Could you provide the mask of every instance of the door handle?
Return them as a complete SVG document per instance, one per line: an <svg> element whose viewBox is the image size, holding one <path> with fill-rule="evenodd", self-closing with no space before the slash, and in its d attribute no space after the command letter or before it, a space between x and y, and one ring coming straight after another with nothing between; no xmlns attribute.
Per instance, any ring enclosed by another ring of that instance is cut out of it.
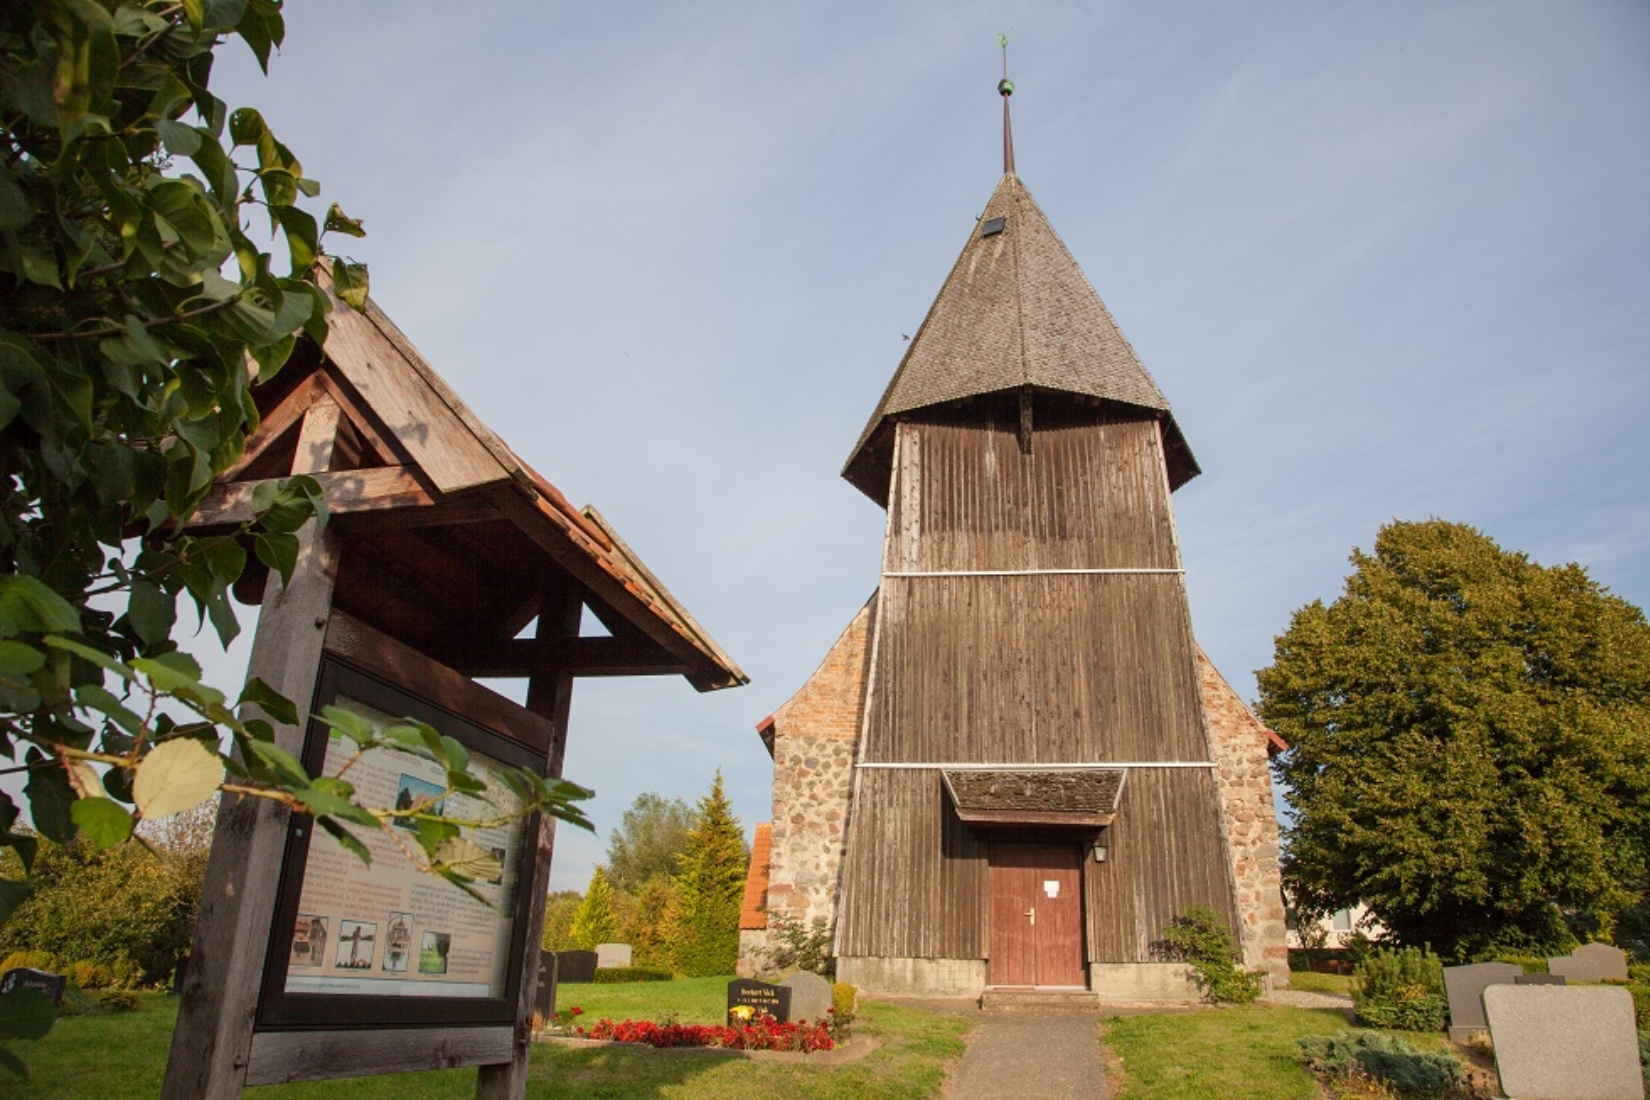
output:
<svg viewBox="0 0 1650 1100"><path fill-rule="evenodd" d="M1030 918L1030 924L1034 926L1035 924L1035 917L1036 911L1034 906L1026 911L1025 915Z"/></svg>

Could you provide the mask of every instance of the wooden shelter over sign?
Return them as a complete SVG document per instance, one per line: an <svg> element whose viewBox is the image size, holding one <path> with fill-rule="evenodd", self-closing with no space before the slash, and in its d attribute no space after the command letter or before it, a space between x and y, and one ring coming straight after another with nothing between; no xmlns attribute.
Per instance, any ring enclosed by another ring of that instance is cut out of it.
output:
<svg viewBox="0 0 1650 1100"><path fill-rule="evenodd" d="M190 522L192 530L228 529L250 516L259 484L304 473L321 484L330 519L324 528L306 527L290 582L250 564L236 596L262 607L249 670L309 713L330 702L373 722L411 714L466 744L484 776L492 765L528 766L549 777L561 774L573 681L580 676L682 675L700 692L741 685L748 678L593 508L576 509L476 417L375 304L362 311L335 308L325 349L304 341L274 381L253 390L263 422ZM476 838L499 858L498 878L476 886L494 905L478 905L441 880L399 873L394 859L340 862L310 821L266 800L224 797L162 1096L231 1098L247 1085L457 1066L479 1066L477 1097L522 1097L554 822L535 816ZM438 787L392 755L374 764L385 796L401 806ZM318 775L331 752L325 728L277 727L277 743ZM477 676L526 678L525 707L474 683ZM607 628L606 637L580 636L586 609Z"/></svg>

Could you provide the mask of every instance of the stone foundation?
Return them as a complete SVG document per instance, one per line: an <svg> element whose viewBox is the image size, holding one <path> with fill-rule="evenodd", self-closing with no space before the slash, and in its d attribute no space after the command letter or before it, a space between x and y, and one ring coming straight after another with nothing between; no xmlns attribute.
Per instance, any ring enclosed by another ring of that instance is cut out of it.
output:
<svg viewBox="0 0 1650 1100"><path fill-rule="evenodd" d="M911 958L845 957L837 959L837 980L855 985L861 992L874 995L915 996L977 996L985 990L987 975L986 960Z"/></svg>
<svg viewBox="0 0 1650 1100"><path fill-rule="evenodd" d="M1178 963L1090 963L1089 968L1090 990L1098 996L1102 1003L1133 1004L1192 1004L1201 1002L1203 997L1194 980L1194 971L1189 965Z"/></svg>

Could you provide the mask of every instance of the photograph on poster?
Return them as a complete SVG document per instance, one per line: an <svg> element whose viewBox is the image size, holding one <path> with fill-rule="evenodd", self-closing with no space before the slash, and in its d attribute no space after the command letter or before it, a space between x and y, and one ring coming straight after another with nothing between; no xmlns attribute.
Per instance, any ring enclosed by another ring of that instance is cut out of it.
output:
<svg viewBox="0 0 1650 1100"><path fill-rule="evenodd" d="M424 932L420 959L419 972L425 974L447 974L449 956L451 949L451 935L446 933Z"/></svg>
<svg viewBox="0 0 1650 1100"><path fill-rule="evenodd" d="M481 824L463 827L460 835L499 857L502 870L498 878L471 884L480 901L448 882L418 869L391 832L358 828L352 830L373 855L367 865L321 830L312 833L304 860L291 959L283 987L286 993L386 996L487 998L503 996L508 984L507 964L514 926L518 871L526 820L518 817L495 826L489 823L512 816L520 804L498 774L503 765L483 752L471 750L471 767L488 785L484 794L449 791L440 765L399 749L373 748L350 765L349 780L364 803L406 809L435 799L448 817ZM326 743L322 774L334 774L355 755L355 744L332 732ZM332 703L382 728L397 720L341 692ZM300 962L299 940L312 943ZM333 948L329 955L323 944L330 931ZM312 946L319 934L323 947Z"/></svg>
<svg viewBox="0 0 1650 1100"><path fill-rule="evenodd" d="M407 969L412 937L412 913L391 912L387 923L385 937L385 948L382 965L383 970L391 972L402 972Z"/></svg>
<svg viewBox="0 0 1650 1100"><path fill-rule="evenodd" d="M289 967L321 967L324 963L327 941L327 917L301 913L296 920L289 962Z"/></svg>
<svg viewBox="0 0 1650 1100"><path fill-rule="evenodd" d="M370 969L374 953L377 927L376 923L345 920L341 922L337 951L336 966L341 969L356 970Z"/></svg>
<svg viewBox="0 0 1650 1100"><path fill-rule="evenodd" d="M416 776L403 774L400 778L394 808L398 811L415 809L439 815L444 813L446 800L436 797L442 794L444 787L436 783L429 782ZM417 831L417 819L410 817L397 817L394 824L411 831Z"/></svg>

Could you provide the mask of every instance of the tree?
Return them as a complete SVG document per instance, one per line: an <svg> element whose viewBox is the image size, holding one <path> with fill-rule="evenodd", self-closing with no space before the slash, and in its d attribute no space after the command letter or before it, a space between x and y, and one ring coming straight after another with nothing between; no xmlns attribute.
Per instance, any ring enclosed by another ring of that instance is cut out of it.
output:
<svg viewBox="0 0 1650 1100"><path fill-rule="evenodd" d="M602 867L596 866L586 893L574 914L569 931L568 941L573 948L591 950L601 943L613 942L618 929L618 920L615 910L613 889Z"/></svg>
<svg viewBox="0 0 1650 1100"><path fill-rule="evenodd" d="M384 828L390 808L365 805L342 777L313 778L273 741L271 721L297 724L297 708L255 680L239 696L263 715L243 718L172 639L183 594L226 644L239 629L228 596L249 555L289 578L306 524L325 522L317 483L301 477L259 490L256 517L233 534L199 539L181 527L259 424L250 386L274 377L300 338L324 345L334 293L350 309L366 303L366 267L338 257L330 263L331 294L320 287L323 234L361 237L361 225L333 204L320 219L300 205L320 190L255 109L231 109L208 89L215 49L230 36L241 38L264 67L285 35L280 0L39 0L0 7L0 342L0 464L8 491L0 500L0 759L29 772L25 792L35 827L50 841L102 849L124 842L137 824L197 806L221 788L310 811L341 842L365 852L348 828ZM413 721L377 732L333 713L327 718L365 750L390 744L442 763L452 790L477 790L465 753ZM424 867L463 886L495 869L486 854L435 813L420 811ZM578 788L521 771L507 777L525 805L577 822ZM26 873L38 852L34 836L16 831L17 806L0 793L0 847L15 850ZM251 219L266 217L291 264L287 275L252 239ZM28 892L26 882L0 876L0 925Z"/></svg>
<svg viewBox="0 0 1650 1100"><path fill-rule="evenodd" d="M643 792L623 814L620 827L611 833L606 866L610 880L617 890L636 894L655 876L668 877L676 872L678 858L686 845L689 831L693 824L693 810L680 798L668 799L656 793Z"/></svg>
<svg viewBox="0 0 1650 1100"><path fill-rule="evenodd" d="M541 936L541 948L547 951L559 951L568 949L571 945L569 941L573 919L582 901L581 896L575 891L554 891L547 896L544 924Z"/></svg>
<svg viewBox="0 0 1650 1100"><path fill-rule="evenodd" d="M1401 940L1462 959L1500 949L1550 950L1582 938L1609 937L1618 914L1639 897L1650 851L1650 630L1640 609L1606 592L1576 564L1545 568L1467 526L1434 520L1383 526L1371 556L1355 549L1344 594L1328 607L1318 600L1298 611L1277 641L1274 665L1259 672L1261 716L1292 745L1274 765L1294 818L1285 830L1284 882L1304 908L1328 911L1362 902Z"/></svg>
<svg viewBox="0 0 1650 1100"><path fill-rule="evenodd" d="M657 874L650 878L634 893L620 892L616 900L619 917L619 940L632 946L634 966L672 970L673 962L668 941L667 916L671 909L674 893L673 881L665 875Z"/></svg>
<svg viewBox="0 0 1650 1100"><path fill-rule="evenodd" d="M719 769L709 792L698 802L694 823L675 878L672 903L666 917L665 933L675 970L687 976L709 976L733 973L738 959L738 924L749 857L742 828L725 793Z"/></svg>

